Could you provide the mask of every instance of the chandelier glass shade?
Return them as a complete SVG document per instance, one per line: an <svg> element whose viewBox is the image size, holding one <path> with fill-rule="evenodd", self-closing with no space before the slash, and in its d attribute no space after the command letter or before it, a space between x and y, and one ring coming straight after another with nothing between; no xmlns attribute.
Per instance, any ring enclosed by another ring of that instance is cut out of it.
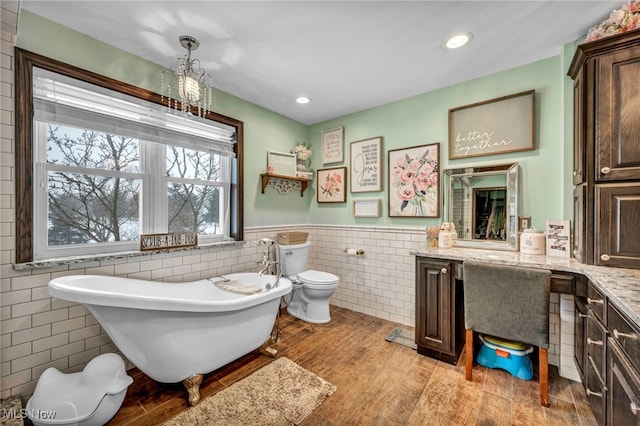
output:
<svg viewBox="0 0 640 426"><path fill-rule="evenodd" d="M185 114L190 116L196 114L201 117L210 112L213 98L213 90L211 85L212 79L201 66L199 59L191 59L191 53L199 47L199 41L193 37L184 35L179 37L180 44L187 50L187 54L178 58L176 65L171 68L171 72L165 71L162 75L161 89L162 103L166 102L167 106L177 112L180 111ZM172 74L171 80L175 79L175 84L170 83L165 83L165 74Z"/></svg>

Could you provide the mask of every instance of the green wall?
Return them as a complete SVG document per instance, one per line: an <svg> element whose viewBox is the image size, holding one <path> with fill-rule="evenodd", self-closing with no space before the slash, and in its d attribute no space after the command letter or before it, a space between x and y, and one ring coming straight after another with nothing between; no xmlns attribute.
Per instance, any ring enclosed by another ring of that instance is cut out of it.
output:
<svg viewBox="0 0 640 426"><path fill-rule="evenodd" d="M349 142L380 136L384 136L384 187L387 188L388 168L386 151L439 142L441 169L518 162L520 166L520 187L519 216L532 216L532 223L537 228L544 228L546 219L569 219L572 213L565 208L564 200L571 197L570 186L565 185L565 166L564 91L565 79L564 62L557 56L523 66L419 95L411 98L363 111L311 126L310 131L310 141L316 146L321 146L321 130L342 126L345 130L345 163L349 162ZM525 91L532 89L536 90L536 150L455 160L448 160L448 109ZM349 194L346 208L336 208L312 203L311 218L312 223L364 223L399 226L436 225L444 219L387 218L388 204L386 192ZM358 198L381 198L384 214L378 219L353 219L351 212L351 201ZM315 158L313 164L315 168L322 167L320 158Z"/></svg>
<svg viewBox="0 0 640 426"><path fill-rule="evenodd" d="M546 219L571 219L571 185L567 177L571 169L571 130L564 127L571 122L571 113L564 107L570 100L571 81L565 75L573 51L568 46L561 55L530 64L434 91L311 126L307 126L218 90L214 100L214 111L243 121L245 126L245 226L313 223L318 224L371 224L389 226L421 226L438 224L444 219L387 218L387 191L351 195L348 191L346 204L316 204L315 180L303 197L294 192L282 196L269 187L264 195L260 191L259 174L265 170L267 150L287 152L299 141L310 141L313 150L312 169L323 168L321 157L321 131L342 125L345 129L344 164L349 166L349 146L351 142L378 136L383 136L383 188L387 187L388 170L387 151L439 142L441 169L515 162L520 162L520 216L531 216L534 227L543 228ZM536 90L536 150L530 151L449 161L447 144L448 109L532 89ZM17 45L22 48L78 66L156 92L160 92L160 76L164 68L22 10L19 19ZM352 200L358 198L379 198L382 202L381 218L352 218Z"/></svg>

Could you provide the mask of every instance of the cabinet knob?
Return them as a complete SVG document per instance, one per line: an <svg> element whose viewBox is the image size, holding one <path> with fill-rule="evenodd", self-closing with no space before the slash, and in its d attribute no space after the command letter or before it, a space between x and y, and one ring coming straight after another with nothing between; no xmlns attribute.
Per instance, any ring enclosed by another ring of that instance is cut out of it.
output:
<svg viewBox="0 0 640 426"><path fill-rule="evenodd" d="M610 260L610 256L606 254L602 254L600 257L601 260L604 261L608 261Z"/></svg>
<svg viewBox="0 0 640 426"><path fill-rule="evenodd" d="M634 416L637 415L638 411L638 406L635 401L632 401L630 404L630 410Z"/></svg>
<svg viewBox="0 0 640 426"><path fill-rule="evenodd" d="M446 268L442 268L441 271L444 275L445 274L448 272L448 269Z"/></svg>
<svg viewBox="0 0 640 426"><path fill-rule="evenodd" d="M601 174L606 174L610 173L611 169L609 167L605 167L601 168Z"/></svg>
<svg viewBox="0 0 640 426"><path fill-rule="evenodd" d="M635 334L624 333L617 331L619 330L615 329L613 331L614 338L618 340L621 338L626 338L631 340L635 340L639 337Z"/></svg>
<svg viewBox="0 0 640 426"><path fill-rule="evenodd" d="M578 317L581 318L587 318L588 316L588 315L580 313L578 313Z"/></svg>
<svg viewBox="0 0 640 426"><path fill-rule="evenodd" d="M600 392L596 392L592 391L587 387L586 392L587 396L591 396L600 397L600 398L604 395Z"/></svg>
<svg viewBox="0 0 640 426"><path fill-rule="evenodd" d="M604 302L604 300L602 299L592 299L589 297L587 297L587 303L590 304L603 304Z"/></svg>
<svg viewBox="0 0 640 426"><path fill-rule="evenodd" d="M578 174L578 172L577 171L573 171L573 176L577 176Z"/></svg>

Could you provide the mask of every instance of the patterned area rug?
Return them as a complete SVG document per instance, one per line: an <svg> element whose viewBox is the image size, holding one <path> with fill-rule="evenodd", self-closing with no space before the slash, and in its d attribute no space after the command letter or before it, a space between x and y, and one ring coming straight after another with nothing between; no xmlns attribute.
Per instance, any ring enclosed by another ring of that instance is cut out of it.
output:
<svg viewBox="0 0 640 426"><path fill-rule="evenodd" d="M282 357L217 393L203 400L199 404L176 416L163 425L168 426L205 425L245 426L250 425L266 425L273 426L298 424L325 400L325 398L335 392L336 387L285 357Z"/></svg>

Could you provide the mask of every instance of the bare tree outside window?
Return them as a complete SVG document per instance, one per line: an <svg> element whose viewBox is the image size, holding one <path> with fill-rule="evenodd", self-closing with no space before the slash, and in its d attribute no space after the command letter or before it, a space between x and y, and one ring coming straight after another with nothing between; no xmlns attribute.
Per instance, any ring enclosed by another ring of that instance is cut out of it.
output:
<svg viewBox="0 0 640 426"><path fill-rule="evenodd" d="M140 156L139 151L139 141L132 138L70 127L47 124L47 164L52 165L48 173L48 242L50 246L71 244L137 240L139 233L139 206L140 180L124 177L122 172L139 173Z"/></svg>
<svg viewBox="0 0 640 426"><path fill-rule="evenodd" d="M209 183L220 181L220 157L215 154L201 152L173 146L166 146L166 158L168 182L168 202L169 232L190 231L196 231L201 235L220 234L220 187Z"/></svg>

